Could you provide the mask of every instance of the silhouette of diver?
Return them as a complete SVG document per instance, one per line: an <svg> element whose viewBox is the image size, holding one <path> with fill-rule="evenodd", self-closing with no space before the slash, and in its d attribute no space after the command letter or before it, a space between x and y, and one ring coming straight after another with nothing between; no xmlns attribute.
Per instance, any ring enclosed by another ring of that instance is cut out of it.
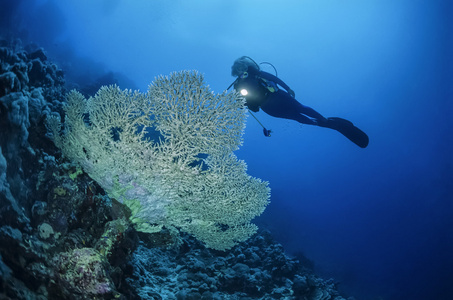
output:
<svg viewBox="0 0 453 300"><path fill-rule="evenodd" d="M232 69L232 75L238 78L233 82L235 90L241 93L245 98L248 109L254 112L258 112L260 107L266 113L271 116L279 118L291 119L303 124L316 125L322 127L330 128L338 131L361 148L367 147L369 140L367 135L349 121L341 118L335 117L326 118L313 109L298 102L295 98L295 93L289 86L276 76L260 70L259 66L254 60L247 56L243 56L235 60ZM266 136L266 128L264 130Z"/></svg>

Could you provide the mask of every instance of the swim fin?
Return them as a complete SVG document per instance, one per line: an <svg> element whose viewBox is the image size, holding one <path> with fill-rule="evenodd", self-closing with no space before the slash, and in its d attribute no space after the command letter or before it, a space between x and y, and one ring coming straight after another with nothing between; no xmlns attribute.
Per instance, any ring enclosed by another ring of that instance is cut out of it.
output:
<svg viewBox="0 0 453 300"><path fill-rule="evenodd" d="M337 130L338 131L351 141L357 145L362 148L366 148L369 143L369 138L366 133L361 130L352 124L353 123L345 119L340 118L336 117L327 118L328 122L326 127Z"/></svg>

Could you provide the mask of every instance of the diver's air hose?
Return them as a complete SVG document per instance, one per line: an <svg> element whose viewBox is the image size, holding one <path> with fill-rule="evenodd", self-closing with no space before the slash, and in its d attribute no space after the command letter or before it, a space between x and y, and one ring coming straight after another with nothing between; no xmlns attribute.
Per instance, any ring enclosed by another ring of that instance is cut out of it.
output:
<svg viewBox="0 0 453 300"><path fill-rule="evenodd" d="M258 119L250 110L249 108L248 111L253 118L262 126L264 135L267 137L270 137L271 130L266 129L266 128ZM234 81L230 84L226 90L227 91L237 82L239 78L236 78L235 81Z"/></svg>

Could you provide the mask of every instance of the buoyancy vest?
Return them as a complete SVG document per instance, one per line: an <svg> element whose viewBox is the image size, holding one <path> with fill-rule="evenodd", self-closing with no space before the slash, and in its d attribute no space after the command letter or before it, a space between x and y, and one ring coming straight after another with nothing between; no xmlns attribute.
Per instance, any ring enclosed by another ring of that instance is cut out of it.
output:
<svg viewBox="0 0 453 300"><path fill-rule="evenodd" d="M259 106L265 101L268 94L278 91L277 84L269 80L263 78L257 74L255 75L244 72L238 79L234 86L236 90L240 92L245 98L247 102L247 105Z"/></svg>

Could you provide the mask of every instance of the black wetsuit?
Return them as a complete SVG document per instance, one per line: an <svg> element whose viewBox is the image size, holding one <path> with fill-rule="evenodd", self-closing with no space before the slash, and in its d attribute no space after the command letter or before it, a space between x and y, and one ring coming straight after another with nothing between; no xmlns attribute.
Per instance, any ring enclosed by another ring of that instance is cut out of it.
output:
<svg viewBox="0 0 453 300"><path fill-rule="evenodd" d="M266 113L272 116L280 118L292 119L304 124L317 125L323 126L327 120L322 115L311 108L300 103L288 93L291 89L279 78L269 73L250 68L243 75L239 76L233 87L238 91L244 89L248 91L245 97L247 107L252 111L257 112L260 108ZM283 90L277 86L282 86Z"/></svg>
<svg viewBox="0 0 453 300"><path fill-rule="evenodd" d="M257 70L253 68L248 68L248 70L238 77L234 84L234 88L238 91L245 89L247 92L244 96L246 100L246 104L249 109L254 112L258 112L260 107L266 113L274 117L296 120L300 123L330 128L338 131L354 143L363 148L368 147L369 139L367 135L349 121L338 117L332 117L327 119L313 109L298 102L294 97L294 92L279 78L269 73Z"/></svg>

